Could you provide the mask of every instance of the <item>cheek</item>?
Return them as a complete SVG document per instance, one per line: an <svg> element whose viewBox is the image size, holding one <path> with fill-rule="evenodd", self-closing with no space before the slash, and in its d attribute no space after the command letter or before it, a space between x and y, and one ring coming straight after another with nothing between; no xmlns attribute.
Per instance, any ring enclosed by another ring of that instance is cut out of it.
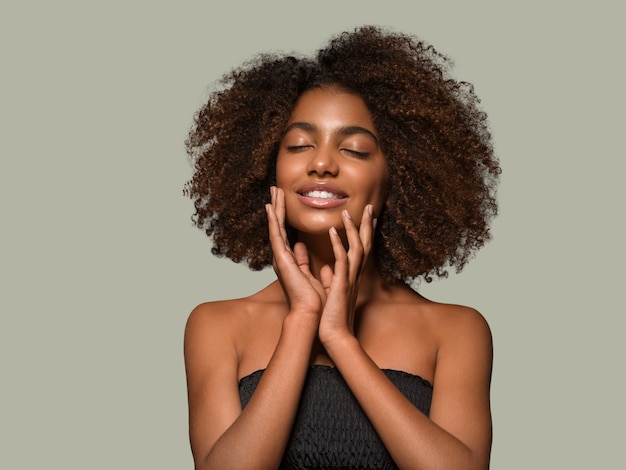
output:
<svg viewBox="0 0 626 470"><path fill-rule="evenodd" d="M388 178L386 168L380 168L372 171L368 186L369 188L369 198L371 203L375 205L375 208L380 210L386 201L388 193Z"/></svg>
<svg viewBox="0 0 626 470"><path fill-rule="evenodd" d="M278 186L284 188L287 183L292 179L294 174L296 173L296 169L294 167L293 162L289 163L288 159L282 158L279 156L276 162L276 181Z"/></svg>

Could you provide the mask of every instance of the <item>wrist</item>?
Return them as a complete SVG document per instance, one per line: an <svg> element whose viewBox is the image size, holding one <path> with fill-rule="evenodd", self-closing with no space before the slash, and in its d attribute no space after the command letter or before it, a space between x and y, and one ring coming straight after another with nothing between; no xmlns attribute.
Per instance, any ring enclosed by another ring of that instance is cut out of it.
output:
<svg viewBox="0 0 626 470"><path fill-rule="evenodd" d="M283 320L283 330L287 330L292 329L303 332L305 331L309 331L316 336L319 325L320 319L319 315L313 312L309 311L290 310L286 317Z"/></svg>
<svg viewBox="0 0 626 470"><path fill-rule="evenodd" d="M349 351L360 348L360 344L358 340L348 329L340 331L336 331L331 334L320 334L320 341L324 347L324 348L331 357L335 354L348 354Z"/></svg>

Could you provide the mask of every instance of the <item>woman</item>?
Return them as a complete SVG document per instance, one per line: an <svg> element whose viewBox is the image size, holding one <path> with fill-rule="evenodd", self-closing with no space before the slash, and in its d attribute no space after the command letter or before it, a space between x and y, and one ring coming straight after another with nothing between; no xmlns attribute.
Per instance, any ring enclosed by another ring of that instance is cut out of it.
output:
<svg viewBox="0 0 626 470"><path fill-rule="evenodd" d="M496 214L495 189L500 168L492 150L486 119L470 86L449 78L447 59L414 37L369 26L337 36L313 58L265 54L226 75L197 116L186 145L196 167L185 193L195 201L195 223L213 238L213 253L260 269L272 263L278 280L248 298L202 303L190 314L185 334L191 445L196 468L488 468L491 443L489 391L492 359L491 335L487 323L477 311L466 307L431 302L409 287L411 280L445 275L448 266L460 270L471 255L489 239L489 220Z"/></svg>

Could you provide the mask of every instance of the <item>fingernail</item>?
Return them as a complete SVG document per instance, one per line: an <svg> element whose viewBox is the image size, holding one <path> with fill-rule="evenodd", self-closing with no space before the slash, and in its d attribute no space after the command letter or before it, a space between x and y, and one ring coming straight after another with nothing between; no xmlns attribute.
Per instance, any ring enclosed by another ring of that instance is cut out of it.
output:
<svg viewBox="0 0 626 470"><path fill-rule="evenodd" d="M330 233L334 235L338 235L336 228L334 226L329 229Z"/></svg>
<svg viewBox="0 0 626 470"><path fill-rule="evenodd" d="M346 218L351 220L352 219L350 213L346 210L343 211L345 218L346 216Z"/></svg>
<svg viewBox="0 0 626 470"><path fill-rule="evenodd" d="M367 209L370 216L373 215L373 204L372 206L371 204L367 206Z"/></svg>

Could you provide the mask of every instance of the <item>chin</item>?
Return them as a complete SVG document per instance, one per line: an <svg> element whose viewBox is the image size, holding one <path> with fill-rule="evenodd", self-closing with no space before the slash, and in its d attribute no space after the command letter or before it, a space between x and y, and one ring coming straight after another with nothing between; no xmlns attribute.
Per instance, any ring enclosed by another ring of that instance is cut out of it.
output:
<svg viewBox="0 0 626 470"><path fill-rule="evenodd" d="M343 224L340 217L334 218L325 218L322 220L309 220L305 221L297 220L293 222L288 221L289 225L297 231L303 233L314 235L328 235L330 228L334 226L336 229L341 231L343 228Z"/></svg>
<svg viewBox="0 0 626 470"><path fill-rule="evenodd" d="M328 236L329 230L334 225L320 225L310 226L312 225L303 226L297 225L299 226L291 226L299 233L314 235L324 235ZM335 227L339 230L342 229L339 227Z"/></svg>

